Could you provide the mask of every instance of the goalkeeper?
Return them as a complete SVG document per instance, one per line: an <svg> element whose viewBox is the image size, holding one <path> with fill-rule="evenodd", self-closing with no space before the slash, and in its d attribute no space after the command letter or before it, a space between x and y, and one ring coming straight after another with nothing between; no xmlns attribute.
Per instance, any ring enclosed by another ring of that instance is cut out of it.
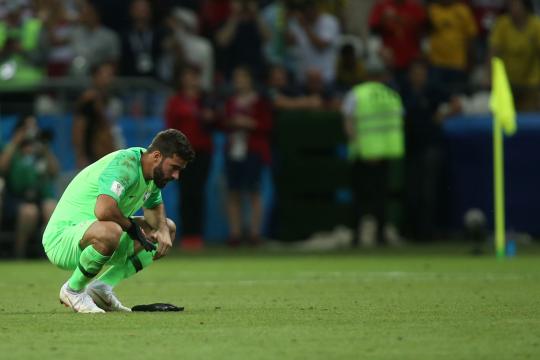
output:
<svg viewBox="0 0 540 360"><path fill-rule="evenodd" d="M171 180L178 180L187 163L193 161L195 154L187 138L178 130L168 129L157 134L148 148L130 148L109 154L82 170L67 187L46 227L43 237L43 246L50 261L60 268L73 271L71 277L60 289L60 302L77 312L86 313L101 313L107 311L132 311L120 303L112 289L121 281L133 275L165 255L171 247L175 234L175 223L166 217L160 190ZM132 215L142 207L144 214L141 218ZM97 276L105 265L110 265L106 271Z"/></svg>

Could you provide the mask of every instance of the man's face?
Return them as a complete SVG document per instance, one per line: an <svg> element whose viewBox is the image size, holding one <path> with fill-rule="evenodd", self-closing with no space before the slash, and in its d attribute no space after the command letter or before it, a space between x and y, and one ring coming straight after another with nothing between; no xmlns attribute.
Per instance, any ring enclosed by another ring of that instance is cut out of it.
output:
<svg viewBox="0 0 540 360"><path fill-rule="evenodd" d="M108 89L111 85L113 83L115 74L115 70L112 64L103 64L94 76L94 81L97 87L101 89Z"/></svg>
<svg viewBox="0 0 540 360"><path fill-rule="evenodd" d="M176 155L166 158L160 155L160 161L154 169L153 174L153 178L154 182L158 188L162 189L172 180L178 180L182 171L186 167L187 163L180 157Z"/></svg>
<svg viewBox="0 0 540 360"><path fill-rule="evenodd" d="M508 3L510 15L514 18L520 18L526 15L527 12L525 7L523 6L523 2L520 0L510 0Z"/></svg>
<svg viewBox="0 0 540 360"><path fill-rule="evenodd" d="M249 73L243 69L236 69L233 74L233 84L235 88L236 91L241 92L245 92L251 90L252 86L252 82L251 77Z"/></svg>
<svg viewBox="0 0 540 360"><path fill-rule="evenodd" d="M151 11L150 4L145 0L137 0L132 3L131 8L131 16L134 21L149 22L151 18Z"/></svg>
<svg viewBox="0 0 540 360"><path fill-rule="evenodd" d="M186 70L182 75L182 87L185 89L197 89L197 91L200 87L200 77L198 73L196 71L192 70Z"/></svg>

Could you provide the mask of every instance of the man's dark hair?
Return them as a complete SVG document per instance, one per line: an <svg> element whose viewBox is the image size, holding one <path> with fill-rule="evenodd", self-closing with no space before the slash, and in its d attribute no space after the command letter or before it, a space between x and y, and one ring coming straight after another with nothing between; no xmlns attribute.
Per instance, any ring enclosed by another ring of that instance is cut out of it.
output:
<svg viewBox="0 0 540 360"><path fill-rule="evenodd" d="M148 152L159 151L165 157L172 157L176 155L180 157L187 162L192 162L195 158L195 153L188 139L181 131L174 129L168 129L158 133L152 141L147 150Z"/></svg>

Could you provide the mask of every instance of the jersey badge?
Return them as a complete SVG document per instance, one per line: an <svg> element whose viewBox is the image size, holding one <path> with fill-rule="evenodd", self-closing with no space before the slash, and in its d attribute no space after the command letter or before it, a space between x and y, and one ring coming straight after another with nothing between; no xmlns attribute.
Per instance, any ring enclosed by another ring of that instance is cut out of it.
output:
<svg viewBox="0 0 540 360"><path fill-rule="evenodd" d="M117 181L112 182L111 191L119 197L121 196L124 191L124 187Z"/></svg>

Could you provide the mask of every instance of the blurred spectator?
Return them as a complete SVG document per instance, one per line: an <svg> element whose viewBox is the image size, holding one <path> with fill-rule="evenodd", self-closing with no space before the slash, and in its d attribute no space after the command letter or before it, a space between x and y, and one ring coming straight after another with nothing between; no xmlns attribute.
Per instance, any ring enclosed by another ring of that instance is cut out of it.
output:
<svg viewBox="0 0 540 360"><path fill-rule="evenodd" d="M14 255L18 258L24 258L27 254L28 242L36 233L40 224L46 224L56 205L53 187L55 178L59 171L59 163L49 147L52 135L38 128L36 120L33 116L26 116L17 123L11 140L4 148L0 156L0 169L6 180L6 189L3 212L4 224L15 224L15 233Z"/></svg>
<svg viewBox="0 0 540 360"><path fill-rule="evenodd" d="M294 41L288 25L291 6L291 1L279 0L270 4L262 10L261 15L269 32L269 38L265 45L264 50L265 57L267 62L272 65L279 65L284 66L288 72L294 71L294 60L291 53L290 45Z"/></svg>
<svg viewBox="0 0 540 360"><path fill-rule="evenodd" d="M71 36L72 42L72 46L75 52L75 57L72 64L72 73L79 75L86 75L90 69L98 64L106 62L115 62L119 59L120 53L120 43L117 35L109 29L101 25L100 18L94 6L89 0L83 0L80 16L80 23L73 31Z"/></svg>
<svg viewBox="0 0 540 360"><path fill-rule="evenodd" d="M18 10L22 12L23 17L30 15L35 15L31 8L30 0L7 1L3 0L5 1L0 1L0 19L5 19L14 7L18 8Z"/></svg>
<svg viewBox="0 0 540 360"><path fill-rule="evenodd" d="M360 37L365 41L368 37L370 29L369 20L373 6L379 0L365 0L361 1L346 1L344 4L343 15L344 27L343 32L352 35Z"/></svg>
<svg viewBox="0 0 540 360"><path fill-rule="evenodd" d="M319 95L312 95L303 96L300 90L291 84L290 78L287 72L283 66L275 65L270 70L267 88L268 96L276 110L318 109L321 108L322 102Z"/></svg>
<svg viewBox="0 0 540 360"><path fill-rule="evenodd" d="M453 0L438 0L428 5L428 11L431 30L429 38L429 49L428 56L432 69L432 77L442 86L446 86L455 91L463 91L467 84L472 42L477 33L476 25L470 8L465 4L459 1Z"/></svg>
<svg viewBox="0 0 540 360"><path fill-rule="evenodd" d="M82 0L83 1L89 1L93 6L99 15L100 21L101 24L108 29L112 30L115 34L119 34L124 30L129 27L130 23L130 11L129 11L131 0L118 0L114 1L106 0ZM80 3L81 0L74 0Z"/></svg>
<svg viewBox="0 0 540 360"><path fill-rule="evenodd" d="M471 9L475 17L480 36L485 37L490 33L495 23L496 19L504 10L507 0L466 0Z"/></svg>
<svg viewBox="0 0 540 360"><path fill-rule="evenodd" d="M306 71L306 77L304 86L302 88L302 95L307 98L313 99L313 105L318 104L313 108L317 109L333 110L339 110L339 100L335 97L333 88L324 82L323 75L320 70L312 68Z"/></svg>
<svg viewBox="0 0 540 360"><path fill-rule="evenodd" d="M336 76L336 87L339 92L347 92L354 86L363 81L364 77L364 71L362 62L359 57L353 44L349 43L346 43L341 46L337 63Z"/></svg>
<svg viewBox="0 0 540 360"><path fill-rule="evenodd" d="M381 54L387 66L395 73L396 79L400 84L404 82L408 67L412 61L418 58L421 54L420 45L426 22L426 16L424 7L418 0L378 0L372 9L369 20L369 26L372 32L381 35L383 42L383 47Z"/></svg>
<svg viewBox="0 0 540 360"><path fill-rule="evenodd" d="M50 46L50 50L48 54L48 59L47 72L49 76L63 76L67 75L75 54L71 42L71 33L73 29L73 23L69 16L67 9L62 0L48 0L41 10L41 14L45 19L45 27L47 35L47 40Z"/></svg>
<svg viewBox="0 0 540 360"><path fill-rule="evenodd" d="M255 90L252 76L247 68L239 67L234 70L233 77L234 95L227 100L226 104L224 124L228 131L228 146L226 156L226 169L228 192L228 201L227 205L230 235L229 244L233 246L239 245L242 237L242 200L244 195L249 195L250 205L250 216L248 237L251 244L256 245L260 242L262 219L261 179L263 166L270 163L270 147L269 142L271 126L271 111L269 105Z"/></svg>
<svg viewBox="0 0 540 360"><path fill-rule="evenodd" d="M347 3L351 0L317 0L317 6L321 12L330 14L336 17L338 21L343 32L349 32L348 28L346 27L345 16L346 9Z"/></svg>
<svg viewBox="0 0 540 360"><path fill-rule="evenodd" d="M196 13L198 13L201 7L201 3L205 1L195 0L155 0L153 1L156 5L156 8L158 17L163 19L167 17L175 7L179 7L187 9Z"/></svg>
<svg viewBox="0 0 540 360"><path fill-rule="evenodd" d="M205 216L205 187L208 176L213 148L212 144L211 131L215 125L216 117L213 107L209 102L207 97L202 93L200 72L197 68L188 66L181 71L178 77L178 92L168 100L165 112L165 124L167 128L174 128L183 132L189 139L191 144L196 152L196 161L190 164L189 171L184 172L182 176L181 190L180 213L182 217L182 231L184 240L201 243Z"/></svg>
<svg viewBox="0 0 540 360"><path fill-rule="evenodd" d="M408 87L402 91L402 96L406 114L405 119L406 161L405 165L406 185L406 202L405 207L407 235L418 240L431 240L435 234L436 215L438 214L438 192L440 188L441 177L443 142L440 118L436 116L439 105L448 98L441 87L436 86L428 80L428 64L422 61L416 61L410 65L408 80Z"/></svg>
<svg viewBox="0 0 540 360"><path fill-rule="evenodd" d="M198 20L195 13L189 10L176 7L168 21L169 26L172 31L172 37L169 41L169 51L167 63L169 64L169 71L176 68L180 68L186 65L191 66L197 66L201 72L201 85L205 91L210 91L213 89L214 75L214 55L212 45L209 40L197 34L198 28Z"/></svg>
<svg viewBox="0 0 540 360"><path fill-rule="evenodd" d="M45 64L47 51L45 34L42 21L26 8L24 6L24 2L18 1L10 1L5 4L5 17L0 20L0 87L2 90L26 86L31 86L39 82L42 78L42 68Z"/></svg>
<svg viewBox="0 0 540 360"><path fill-rule="evenodd" d="M224 72L225 76L229 79L234 68L239 65L248 67L257 79L262 79L264 72L264 61L262 47L263 43L269 38L269 32L258 11L257 1L253 0L236 0L231 2L231 15L226 23L216 34L217 45L224 49L225 58L220 60L222 61L221 68Z"/></svg>
<svg viewBox="0 0 540 360"><path fill-rule="evenodd" d="M120 73L125 76L156 76L157 67L162 51L162 47L164 39L163 31L158 27L153 27L152 22L152 14L150 4L148 0L135 0L131 2L130 11L130 17L131 21L129 29L124 29L121 36L122 51Z"/></svg>
<svg viewBox="0 0 540 360"><path fill-rule="evenodd" d="M510 83L515 97L518 110L525 111L538 110L539 106L538 95L538 88L540 84L540 18L532 12L532 6L529 0L509 0L508 13L498 18L490 38L491 54L500 57L504 62Z"/></svg>
<svg viewBox="0 0 540 360"><path fill-rule="evenodd" d="M453 94L446 102L440 104L436 115L438 122L442 122L449 117L463 115L461 116L474 115L485 115L490 113L491 84L484 80L481 87L470 93Z"/></svg>
<svg viewBox="0 0 540 360"><path fill-rule="evenodd" d="M488 55L488 37L495 23L497 17L505 10L506 0L469 0L467 1L474 15L479 33L475 45L476 63L483 63Z"/></svg>
<svg viewBox="0 0 540 360"><path fill-rule="evenodd" d="M74 114L73 125L73 142L75 153L77 169L81 169L119 148L118 140L115 137L115 130L113 120L108 107L110 99L110 88L114 79L115 67L109 63L103 63L92 68L92 86L82 94L77 101Z"/></svg>
<svg viewBox="0 0 540 360"><path fill-rule="evenodd" d="M355 207L355 216L358 220L353 245L357 246L360 242L363 246L370 247L385 241L390 244L398 244L400 239L395 226L387 221L389 183L390 179L389 167L391 159L401 159L404 154L403 123L403 108L400 95L385 84L389 77L381 62L366 63L367 81L354 87L346 96L342 109L345 119L344 125L349 142L349 155L353 162L353 187Z"/></svg>
<svg viewBox="0 0 540 360"><path fill-rule="evenodd" d="M213 40L214 44L216 43L214 36L227 20L231 15L231 0L200 0L199 16L201 24L201 35Z"/></svg>
<svg viewBox="0 0 540 360"><path fill-rule="evenodd" d="M538 15L540 15L540 0L531 0L529 1L533 3L532 4L533 12Z"/></svg>
<svg viewBox="0 0 540 360"><path fill-rule="evenodd" d="M151 0L151 3L153 11L154 18L161 22L155 25L164 25L168 18L172 13L174 8L180 8L187 9L197 14L197 18L200 11L203 1L199 0Z"/></svg>
<svg viewBox="0 0 540 360"><path fill-rule="evenodd" d="M294 39L295 49L298 60L297 68L298 79L302 84L306 79L307 71L311 69L316 69L320 71L323 77L324 82L329 85L333 84L335 78L337 51L337 44L340 34L340 29L338 21L335 16L325 13L320 12L314 0L305 0L299 10L295 10L291 15L290 30Z"/></svg>

